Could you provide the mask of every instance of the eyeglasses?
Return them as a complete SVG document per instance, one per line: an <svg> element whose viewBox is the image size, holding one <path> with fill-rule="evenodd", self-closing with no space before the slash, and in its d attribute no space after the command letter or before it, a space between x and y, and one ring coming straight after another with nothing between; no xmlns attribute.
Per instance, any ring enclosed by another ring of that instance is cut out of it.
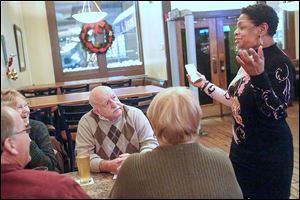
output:
<svg viewBox="0 0 300 200"><path fill-rule="evenodd" d="M20 134L24 132L27 132L25 133L30 134L31 130L31 126L29 126L23 130L16 132L15 135Z"/></svg>
<svg viewBox="0 0 300 200"><path fill-rule="evenodd" d="M28 104L26 101L26 103L22 105L18 105L17 108L18 111L22 111L24 108L28 108Z"/></svg>

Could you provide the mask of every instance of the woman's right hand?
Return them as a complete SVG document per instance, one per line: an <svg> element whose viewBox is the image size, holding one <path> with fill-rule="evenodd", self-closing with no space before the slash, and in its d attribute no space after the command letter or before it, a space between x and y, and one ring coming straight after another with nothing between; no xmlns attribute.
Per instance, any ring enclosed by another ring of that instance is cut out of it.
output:
<svg viewBox="0 0 300 200"><path fill-rule="evenodd" d="M202 88L206 81L206 77L202 74L198 72L197 73L197 74L200 78L200 80L195 82L194 84L191 80L190 74L189 76L187 73L187 77L189 82L190 83L195 87Z"/></svg>

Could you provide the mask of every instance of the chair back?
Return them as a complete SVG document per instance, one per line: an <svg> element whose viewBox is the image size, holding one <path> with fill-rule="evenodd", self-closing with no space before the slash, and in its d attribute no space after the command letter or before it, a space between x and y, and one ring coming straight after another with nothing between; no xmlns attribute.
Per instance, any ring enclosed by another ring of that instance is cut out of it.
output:
<svg viewBox="0 0 300 200"><path fill-rule="evenodd" d="M57 93L57 88L50 88L46 89L32 90L20 91L23 96L27 98L37 97L39 96L43 96L56 95Z"/></svg>
<svg viewBox="0 0 300 200"><path fill-rule="evenodd" d="M43 96L56 95L57 93L57 88L49 88L45 90L35 90L35 95L38 96Z"/></svg>
<svg viewBox="0 0 300 200"><path fill-rule="evenodd" d="M89 84L81 84L83 85L75 86L61 86L60 89L62 94L74 93L83 92L89 91Z"/></svg>
<svg viewBox="0 0 300 200"><path fill-rule="evenodd" d="M36 97L35 92L34 90L30 90L24 91L23 90L19 92L26 98L29 98Z"/></svg>
<svg viewBox="0 0 300 200"><path fill-rule="evenodd" d="M129 80L116 82L105 82L101 84L107 86L109 87L112 88L129 87L132 85L132 81L130 78Z"/></svg>
<svg viewBox="0 0 300 200"><path fill-rule="evenodd" d="M50 134L51 135L55 135L55 130L53 118L54 118L52 111L50 107L46 108L42 108L33 110L30 110L30 119L32 119L43 122L47 127ZM43 89L31 90L21 91L22 94L27 98L37 97L42 96L56 95L57 93L57 88L46 88L48 89Z"/></svg>
<svg viewBox="0 0 300 200"><path fill-rule="evenodd" d="M120 99L120 101L126 105L132 106L138 108L143 111L144 114L146 115L147 110L151 102L155 95L156 94L151 94L153 95L139 97L135 97Z"/></svg>
<svg viewBox="0 0 300 200"><path fill-rule="evenodd" d="M67 139L66 144L67 142L67 152L70 159L70 171L74 171L74 166L75 154L74 156L75 141L78 124L82 116L91 110L92 108L90 104L82 104L78 105L58 105L59 112L62 122L63 129L65 130ZM71 133L75 133L75 137L73 141Z"/></svg>

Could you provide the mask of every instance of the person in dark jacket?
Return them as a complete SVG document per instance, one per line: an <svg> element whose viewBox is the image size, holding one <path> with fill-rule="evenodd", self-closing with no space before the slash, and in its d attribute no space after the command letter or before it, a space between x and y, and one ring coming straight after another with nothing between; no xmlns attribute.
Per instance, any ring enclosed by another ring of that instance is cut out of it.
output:
<svg viewBox="0 0 300 200"><path fill-rule="evenodd" d="M293 141L290 129L286 121L288 104L291 99L293 88L295 73L295 69L291 61L285 53L279 49L274 41L273 37L277 29L278 21L277 15L273 8L264 4L255 4L242 9L237 24L237 28L235 31L235 40L236 46L239 50L236 59L240 66L241 66L236 76L230 84L227 91L225 91L206 80L205 76L199 73L198 75L202 77L202 81L192 84L223 104L231 107L234 120L233 133L233 138L230 151L230 157L239 183L243 192L244 198L273 198L288 199L290 195L291 182L293 171Z"/></svg>

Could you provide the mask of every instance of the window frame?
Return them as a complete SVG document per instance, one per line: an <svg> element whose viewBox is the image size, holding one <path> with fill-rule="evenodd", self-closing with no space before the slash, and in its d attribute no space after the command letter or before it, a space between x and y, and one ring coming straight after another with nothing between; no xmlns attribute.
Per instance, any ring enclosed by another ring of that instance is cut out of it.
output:
<svg viewBox="0 0 300 200"><path fill-rule="evenodd" d="M91 70L74 72L63 72L60 51L56 17L55 16L55 9L53 1L45 1L47 17L48 25L50 40L52 54L54 73L56 82L79 80L96 78L100 78L114 76L119 76L123 75L126 76L137 75L141 75L145 74L143 53L142 46L142 42L140 23L139 5L136 1L136 12L137 20L136 18L137 25L138 39L138 43L142 65L139 65L127 67L111 68L107 68L106 54L97 54L97 61L99 68Z"/></svg>

